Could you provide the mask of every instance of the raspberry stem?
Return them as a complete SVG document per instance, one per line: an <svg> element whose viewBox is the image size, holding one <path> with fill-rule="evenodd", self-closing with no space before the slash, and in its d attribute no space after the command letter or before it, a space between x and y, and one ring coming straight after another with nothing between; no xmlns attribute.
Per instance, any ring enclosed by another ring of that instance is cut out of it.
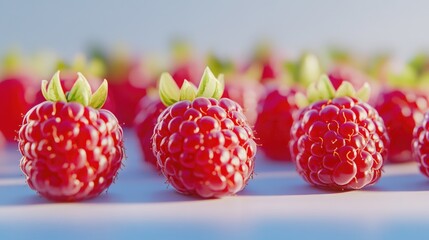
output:
<svg viewBox="0 0 429 240"><path fill-rule="evenodd" d="M296 102L299 107L305 107L312 103L322 100L332 99L334 98L346 96L351 97L358 98L365 102L368 101L370 94L370 88L368 83L365 83L360 89L356 90L354 88L350 82L344 81L336 91L327 75L322 75L318 81L310 84L307 90L306 94L300 93L296 93L295 98Z"/></svg>
<svg viewBox="0 0 429 240"><path fill-rule="evenodd" d="M181 88L177 84L169 73L163 73L160 78L159 87L159 93L161 100L166 106L170 106L176 102L185 100L189 100L191 101L198 97L203 97L219 99L222 95L224 90L224 81L223 74L221 74L216 78L209 68L207 66L203 74L198 89L189 81L185 80Z"/></svg>
<svg viewBox="0 0 429 240"><path fill-rule="evenodd" d="M54 102L62 101L65 102L77 102L85 106L89 106L98 109L102 107L107 99L108 87L107 81L104 79L103 83L99 87L93 94L91 88L88 81L84 76L84 75L78 72L78 77L73 86L71 90L65 94L61 85L60 76L60 71L57 71L49 82L46 80L42 80L41 89L42 93L46 100Z"/></svg>

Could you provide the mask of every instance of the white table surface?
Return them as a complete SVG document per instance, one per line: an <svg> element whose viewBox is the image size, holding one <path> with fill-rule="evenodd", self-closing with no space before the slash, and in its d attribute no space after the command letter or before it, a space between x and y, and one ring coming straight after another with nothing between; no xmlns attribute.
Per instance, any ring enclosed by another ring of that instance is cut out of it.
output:
<svg viewBox="0 0 429 240"><path fill-rule="evenodd" d="M166 185L163 178L143 164L134 134L128 129L125 138L128 158L116 181L107 192L95 199L76 203L56 203L47 201L28 188L19 169L20 154L15 146L9 146L0 155L0 239L233 239L317 239L429 239L429 180L419 173L415 163L385 166L383 176L377 184L361 191L333 192L322 190L309 186L295 172L292 164L268 161L259 153L256 162L256 174L245 189L236 196L219 199L202 200L194 197L180 195Z"/></svg>

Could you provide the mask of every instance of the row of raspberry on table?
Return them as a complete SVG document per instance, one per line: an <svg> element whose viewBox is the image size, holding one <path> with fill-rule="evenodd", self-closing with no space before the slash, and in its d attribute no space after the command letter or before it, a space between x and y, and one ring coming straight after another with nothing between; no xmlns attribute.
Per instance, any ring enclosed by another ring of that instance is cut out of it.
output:
<svg viewBox="0 0 429 240"><path fill-rule="evenodd" d="M152 114L152 104L162 108L155 92L159 75L163 71L169 71L180 87L184 79L197 84L201 71L207 64L216 75L221 72L225 75L226 85L224 96L235 100L242 106L249 121L255 128L263 150L270 159L289 160L291 155L280 146L289 140L289 130L291 126L292 114L297 108L291 95L303 90L323 72L327 72L336 89L343 80L349 81L356 87L360 87L365 82L369 82L373 90L369 103L377 109L388 127L391 143L388 160L394 162L403 162L412 161L411 148L412 130L417 122L422 120L423 114L428 107L428 93L422 91L429 80L427 57L423 54L418 54L409 61L400 64L384 55L379 55L369 58L358 57L339 51L333 51L318 58L312 54L306 53L294 59L278 56L273 50L266 47L257 49L250 58L237 60L216 58L213 54L198 58L186 46L178 45L174 50L169 64L161 64L154 58L139 58L123 52L93 52L87 57L80 55L68 62L59 60L48 54L30 58L12 54L4 56L4 63L1 69L0 96L4 102L9 102L4 107L9 117L1 120L1 142L14 141L23 115L28 109L43 100L39 87L39 80L49 78L52 72L58 69L62 70L61 82L66 91L72 87L76 70L84 73L93 87L98 85L104 77L109 81L109 95L104 108L111 110L118 118L121 125L131 127L137 123L150 121L144 117ZM140 135L145 135L145 127L137 128ZM147 159L153 158L148 154ZM149 152L146 148L143 153Z"/></svg>
<svg viewBox="0 0 429 240"><path fill-rule="evenodd" d="M427 98L422 94L417 94L416 86L424 86L426 77L424 67L425 58L420 55L402 67L400 71L389 71L387 59L378 61L371 70L366 72L351 60L343 57L335 63L324 80L330 83L320 90L320 83L315 83L324 70L323 65L314 54L304 54L297 61L278 64L269 54L255 59L266 59L262 61L254 61L241 69L235 68L233 64L223 62L211 57L206 62L219 72L225 72L221 78L226 80L223 96L234 100L244 107L245 117L237 113L233 121L244 122L254 125L254 132L248 127L241 126L246 132L248 138L256 140L268 158L279 160L292 160L296 162L298 171L310 183L338 189L359 189L378 180L385 155L390 152L389 160L398 162L411 161L412 145L417 158L423 159L421 167L425 174L425 129L421 126L415 130L414 144L412 132L416 125L422 120L427 104ZM180 146L180 151L186 145L174 145L188 138L179 137L173 141L165 140L168 144L162 148L163 142L158 142L159 148L153 142L160 114L165 111L165 101L156 94L152 94L149 85L159 86L162 91L162 85L155 80L139 85L132 82L142 71L126 70L130 59L121 57L119 61L104 62L99 59L85 63L83 58L77 60L70 69L102 73L102 68L127 72L126 87L117 91L123 94L106 96L106 106L114 112L120 109L132 110L132 119L141 142L145 160L161 169L165 175L184 174L184 169L174 170L177 165L165 160L160 162L160 157L155 154L163 150L167 152ZM241 180L221 178L215 178L221 193L215 193L200 188L187 191L185 182L189 182L192 171L186 172L187 180L181 179L169 182L180 192L191 193L207 197L225 195L227 183L238 181L243 185L254 170L252 161L240 166L242 173ZM309 121L312 115L306 116L297 99L304 99L309 103L325 98L311 99L318 90L325 91L323 96L333 100L311 110L320 111L319 115L327 111L332 117L332 124L326 119L314 122ZM176 90L186 89L185 93L194 97L198 96L190 76L181 78L174 74L170 78L169 85L177 85ZM368 81L378 92L367 96L376 109L367 104L362 105L356 98L354 88L364 90L368 87ZM118 104L117 100L123 100L136 93L136 89L146 91L138 99L137 109L132 109L132 104L128 103ZM70 79L56 77L65 92L73 92L75 85L72 73ZM404 118L397 130L403 138L396 138L402 148L394 148L395 130L393 125L388 125L389 116L395 124L399 116ZM19 66L13 56L8 56L8 73L15 73ZM404 141L404 123L410 124L410 142ZM256 150L247 143L245 150L249 158L253 159ZM191 60L187 59L185 65L189 71L198 71L198 65L190 65ZM240 129L236 132L227 134L230 140L245 134ZM370 80L369 72L378 74L383 81ZM232 152L227 156L245 159L244 154L237 152ZM327 139L336 144L328 147L327 141L317 142L316 135L321 134L318 138ZM97 78L89 81L88 89L97 86ZM42 88L34 98L46 98ZM121 126L127 123L121 119L121 112L116 112ZM197 149L202 139L195 141L192 148ZM381 126L378 112L384 120L386 127ZM303 97L301 93L308 87L307 98ZM275 71L276 66L283 66L283 71ZM177 159L193 157L179 155ZM239 191L242 187L233 188L232 192ZM57 67L64 68L65 64L61 63ZM195 118L199 114L186 116ZM219 103L211 101L210 106ZM203 77L210 73L206 70ZM174 90L165 93L174 94ZM387 117L383 116L383 111L387 113ZM324 109L331 104L335 106ZM225 140L225 135L219 138ZM343 109L350 108L348 112ZM19 137L25 139L25 135Z"/></svg>

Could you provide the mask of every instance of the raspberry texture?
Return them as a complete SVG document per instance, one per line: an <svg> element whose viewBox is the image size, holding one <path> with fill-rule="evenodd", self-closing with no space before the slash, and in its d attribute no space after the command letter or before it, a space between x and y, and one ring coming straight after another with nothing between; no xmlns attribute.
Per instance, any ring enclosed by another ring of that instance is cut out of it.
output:
<svg viewBox="0 0 429 240"><path fill-rule="evenodd" d="M292 89L284 91L278 89L274 89L269 92L265 98L260 101L258 109L258 117L255 126L256 137L261 145L261 148L267 157L274 160L290 160L291 156L288 145L290 140L290 132L293 122L293 115L297 112L298 108L294 98L296 91Z"/></svg>
<svg viewBox="0 0 429 240"><path fill-rule="evenodd" d="M234 194L243 189L252 175L254 168L254 160L256 149L252 130L249 126L240 106L232 100L224 98L219 101L211 98L200 97L190 101L186 100L178 102L170 106L161 113L153 135L153 148L154 154L157 158L159 167L169 183L180 193L200 196L205 198L226 196Z"/></svg>
<svg viewBox="0 0 429 240"><path fill-rule="evenodd" d="M414 158L419 164L419 169L425 176L429 177L429 112L426 112L423 119L421 123L416 126L413 132L412 149L413 154Z"/></svg>
<svg viewBox="0 0 429 240"><path fill-rule="evenodd" d="M360 189L366 185L375 183L381 176L383 161L389 141L383 121L375 109L366 103L350 97L338 97L331 100L324 100L318 101L302 109L292 127L290 148L292 156L296 161L296 167L299 174L308 182L316 186L339 190Z"/></svg>
<svg viewBox="0 0 429 240"><path fill-rule="evenodd" d="M105 109L98 110L73 102L68 103L47 101L35 106L25 115L19 134L19 150L23 156L20 165L30 187L49 199L57 201L76 201L91 198L99 195L113 182L120 167L124 155L123 142L122 138L123 132L114 115Z"/></svg>
<svg viewBox="0 0 429 240"><path fill-rule="evenodd" d="M414 91L396 90L388 90L382 92L379 96L377 103L376 101L375 107L384 121L391 141L389 152L388 160L392 162L406 162L412 161L412 148L413 130L417 124L419 124L423 118L424 112L428 109L429 103L428 97L423 94L418 93Z"/></svg>

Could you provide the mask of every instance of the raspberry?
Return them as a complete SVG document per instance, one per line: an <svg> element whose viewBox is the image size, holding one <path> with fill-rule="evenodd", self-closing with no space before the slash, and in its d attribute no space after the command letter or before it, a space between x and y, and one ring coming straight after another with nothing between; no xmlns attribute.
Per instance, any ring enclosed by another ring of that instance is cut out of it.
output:
<svg viewBox="0 0 429 240"><path fill-rule="evenodd" d="M429 112L426 112L422 121L415 127L413 131L412 150L413 155L415 159L419 164L419 169L425 176L429 177L429 142L428 138L429 134Z"/></svg>
<svg viewBox="0 0 429 240"><path fill-rule="evenodd" d="M294 98L296 91L292 89L284 91L277 89L272 89L264 99L260 101L258 116L255 126L256 137L261 145L261 148L267 157L274 160L290 160L291 158L290 152L288 146L290 139L290 131L293 121L293 116L298 109Z"/></svg>
<svg viewBox="0 0 429 240"><path fill-rule="evenodd" d="M243 83L244 79L235 79L235 81L230 81L226 83L224 92L223 97L228 98L238 103L243 109L243 111L250 124L254 124L257 118L257 113L258 101L263 93L264 90L261 84L252 81L244 82Z"/></svg>
<svg viewBox="0 0 429 240"><path fill-rule="evenodd" d="M139 109L135 119L134 126L135 130L137 134L144 160L146 162L157 168L158 168L157 160L153 153L152 148L152 140L153 130L157 122L158 117L162 111L166 108L159 98L155 98L149 95L141 99L139 106Z"/></svg>
<svg viewBox="0 0 429 240"><path fill-rule="evenodd" d="M32 100L28 98L31 94L30 82L31 80L25 77L17 75L12 75L7 77L6 77L0 81L0 102L8 104L2 104L2 110L4 114L2 118L0 118L0 132L2 132L7 141L11 142L15 141L17 136L17 132L22 121L22 116L31 108Z"/></svg>
<svg viewBox="0 0 429 240"><path fill-rule="evenodd" d="M99 89L92 95L85 78L80 74L75 86L66 96L60 86L59 74L57 73L50 82L47 91L43 90L45 96L49 101L42 102L29 110L25 116L19 132L19 150L23 156L20 165L21 169L25 175L29 186L43 196L54 201L76 201L91 198L97 196L110 186L114 180L119 169L124 156L123 143L123 132L115 116L109 111L102 109L98 110L103 104L107 95L107 82L103 83ZM89 105L87 99L92 99ZM62 100L57 102L55 97ZM47 86L42 84L42 88Z"/></svg>
<svg viewBox="0 0 429 240"><path fill-rule="evenodd" d="M295 162L298 173L308 182L316 186L338 190L360 189L377 181L381 177L383 161L387 152L386 149L389 143L389 139L383 121L375 109L366 103L356 98L357 95L344 90L352 88L350 83L346 83L336 92L327 77L321 80L325 85L321 89L326 88L330 90L319 96L331 96L324 100L319 97L312 96L308 98L319 99L301 110L294 122L291 131L290 151Z"/></svg>
<svg viewBox="0 0 429 240"><path fill-rule="evenodd" d="M428 97L415 91L410 91L395 89L391 90L386 90L381 93L375 105L375 107L384 121L391 141L389 152L388 160L392 162L403 162L412 161L412 149L413 129L420 123L423 118L424 112L428 109L429 103Z"/></svg>
<svg viewBox="0 0 429 240"><path fill-rule="evenodd" d="M190 100L180 99L164 110L159 117L153 135L153 152L156 157L161 171L171 185L180 193L200 196L205 198L218 197L235 194L244 188L253 173L256 148L252 130L249 126L240 106L236 102L225 98L216 100L221 94L218 87L219 82L207 68L203 76L198 93L190 91ZM163 81L170 81L165 86L173 85L175 81L168 75L161 76L160 91L161 99L164 103L169 100L164 93L173 91L163 91ZM183 93L187 91L186 86L191 86L186 80L180 91ZM209 95L199 95L199 93L213 92ZM191 96L200 96L193 100ZM207 90L212 85L217 87Z"/></svg>

